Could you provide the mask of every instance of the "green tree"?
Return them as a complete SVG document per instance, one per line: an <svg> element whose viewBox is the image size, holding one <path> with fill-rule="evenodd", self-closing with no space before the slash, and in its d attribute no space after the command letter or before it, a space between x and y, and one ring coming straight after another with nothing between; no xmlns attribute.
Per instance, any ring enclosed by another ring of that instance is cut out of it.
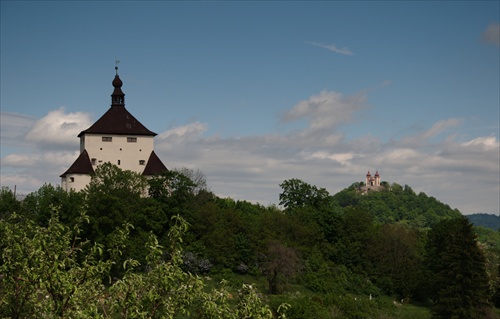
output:
<svg viewBox="0 0 500 319"><path fill-rule="evenodd" d="M279 196L280 202L279 204L284 206L286 212L293 212L296 208L310 207L318 209L327 208L330 203L330 196L327 190L323 188L317 188L317 187L304 182L299 179L289 179L280 184L282 192Z"/></svg>
<svg viewBox="0 0 500 319"><path fill-rule="evenodd" d="M19 213L35 221L41 225L46 225L51 218L54 207L58 207L59 217L64 223L71 224L78 216L84 205L83 195L79 192L72 191L68 192L59 186L54 186L51 184L45 184L37 190L27 195L22 202L22 209Z"/></svg>
<svg viewBox="0 0 500 319"><path fill-rule="evenodd" d="M439 223L429 232L427 250L427 258L426 262L429 272L429 279L430 296L433 301L432 313L434 318L450 318L465 319L484 318L485 312L489 305L488 301L490 293L485 257L479 247L471 224L467 218L464 216L460 218L446 220Z"/></svg>
<svg viewBox="0 0 500 319"><path fill-rule="evenodd" d="M388 294L397 294L403 298L413 297L415 291L420 283L421 266L423 259L423 241L418 230L399 224L387 224L380 226L372 242L367 248L367 255L373 266L369 269L374 282Z"/></svg>
<svg viewBox="0 0 500 319"><path fill-rule="evenodd" d="M236 319L243 318L269 319L274 318L271 309L260 299L253 285L244 285L237 294L235 303L230 302L231 295L224 285L219 288L207 289L202 278L183 271L181 242L188 225L179 217L175 217L169 232L168 247L161 246L156 237L152 233L144 246L148 253L145 263L142 268L138 260L128 259L122 264L126 274L116 280L106 290L103 278L109 278L111 266L123 249L129 226L125 226L116 232L115 243L109 254L111 258L103 258L101 245L79 239L81 226L87 218L83 214L73 228L60 224L55 211L47 226L40 226L15 214L7 220L0 220L1 248L2 252L0 267L0 317L8 318L175 318L179 317ZM87 245L91 245L91 250L83 248ZM280 312L286 308L282 306Z"/></svg>
<svg viewBox="0 0 500 319"><path fill-rule="evenodd" d="M72 229L59 222L57 212L53 210L53 215L46 227L37 226L33 221L14 215L6 221L0 221L0 232L2 239L1 249L2 253L0 271L3 276L0 282L0 317L11 318L75 318L92 317L98 314L99 300L103 293L104 289L102 278L107 275L113 262L110 258L106 261L100 259L102 252L102 246L79 240L80 227L85 216L81 216Z"/></svg>
<svg viewBox="0 0 500 319"><path fill-rule="evenodd" d="M107 246L108 245L107 238L116 228L126 222L130 222L133 215L140 214L144 207L144 196L146 192L147 181L143 176L138 173L127 170L122 170L116 165L109 163L104 163L96 168L95 173L92 177L90 182L83 191L87 207L87 213L91 222L86 227L85 237L88 239L99 242Z"/></svg>
<svg viewBox="0 0 500 319"><path fill-rule="evenodd" d="M21 206L20 203L16 198L14 194L10 189L6 187L2 187L0 190L0 219L3 219L11 215L11 214L17 212L18 214Z"/></svg>

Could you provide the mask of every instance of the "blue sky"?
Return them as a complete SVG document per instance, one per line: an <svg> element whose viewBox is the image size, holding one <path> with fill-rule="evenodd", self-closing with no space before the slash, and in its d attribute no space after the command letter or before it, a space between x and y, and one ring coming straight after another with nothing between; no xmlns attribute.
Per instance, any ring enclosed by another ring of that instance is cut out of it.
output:
<svg viewBox="0 0 500 319"><path fill-rule="evenodd" d="M158 133L155 144L157 152L167 166L199 169L206 175L209 187L217 194L266 204L278 202L279 184L286 179L298 178L334 193L365 177L366 171L379 171L383 180L409 185L467 213L500 213L499 114L500 102L499 1L452 2L322 2L159 2L87 2L1 1L1 13L1 185L27 192L35 190L45 183L59 184L59 175L77 158L79 143L76 135L100 117L109 107L116 59L120 60L119 67L127 109L151 130Z"/></svg>

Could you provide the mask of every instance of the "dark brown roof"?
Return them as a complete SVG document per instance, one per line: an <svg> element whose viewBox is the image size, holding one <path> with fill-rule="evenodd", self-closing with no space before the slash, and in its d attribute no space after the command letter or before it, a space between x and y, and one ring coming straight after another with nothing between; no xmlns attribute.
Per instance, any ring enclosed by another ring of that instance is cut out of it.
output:
<svg viewBox="0 0 500 319"><path fill-rule="evenodd" d="M112 83L114 90L111 96L112 100L111 108L97 121L89 128L81 132L78 136L79 137L86 133L103 134L136 135L141 135L156 136L157 134L149 130L125 109L125 95L121 89L123 83L118 75L118 68L115 67L117 73Z"/></svg>
<svg viewBox="0 0 500 319"><path fill-rule="evenodd" d="M128 112L124 106L112 105L108 111L88 129L81 132L78 136L79 138L84 134L90 133L99 134L107 134L130 135L143 135L156 136L157 134L149 130L143 125L133 116Z"/></svg>
<svg viewBox="0 0 500 319"><path fill-rule="evenodd" d="M84 150L70 167L67 171L63 173L60 177L64 177L68 174L93 174L94 170L91 164L89 156L86 150Z"/></svg>
<svg viewBox="0 0 500 319"><path fill-rule="evenodd" d="M155 175L168 170L166 167L159 158L154 151L152 151L145 168L142 174L148 176Z"/></svg>

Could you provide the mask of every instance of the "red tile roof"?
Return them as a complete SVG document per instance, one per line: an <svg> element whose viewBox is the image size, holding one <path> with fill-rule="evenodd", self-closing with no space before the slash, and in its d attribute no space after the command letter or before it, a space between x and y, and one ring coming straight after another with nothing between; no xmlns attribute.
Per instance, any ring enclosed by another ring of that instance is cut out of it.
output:
<svg viewBox="0 0 500 319"><path fill-rule="evenodd" d="M70 167L67 171L63 173L60 177L64 177L68 174L93 174L94 172L89 156L86 150L84 150Z"/></svg>
<svg viewBox="0 0 500 319"><path fill-rule="evenodd" d="M152 151L145 168L142 174L148 176L155 175L168 170L166 167L159 158L154 151Z"/></svg>

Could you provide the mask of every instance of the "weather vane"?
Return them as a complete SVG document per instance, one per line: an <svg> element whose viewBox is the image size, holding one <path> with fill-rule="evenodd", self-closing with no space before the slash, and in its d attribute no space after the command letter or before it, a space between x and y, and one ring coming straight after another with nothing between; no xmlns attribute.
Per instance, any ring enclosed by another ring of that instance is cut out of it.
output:
<svg viewBox="0 0 500 319"><path fill-rule="evenodd" d="M115 65L116 75L118 75L118 64L121 62L119 60L115 58Z"/></svg>

